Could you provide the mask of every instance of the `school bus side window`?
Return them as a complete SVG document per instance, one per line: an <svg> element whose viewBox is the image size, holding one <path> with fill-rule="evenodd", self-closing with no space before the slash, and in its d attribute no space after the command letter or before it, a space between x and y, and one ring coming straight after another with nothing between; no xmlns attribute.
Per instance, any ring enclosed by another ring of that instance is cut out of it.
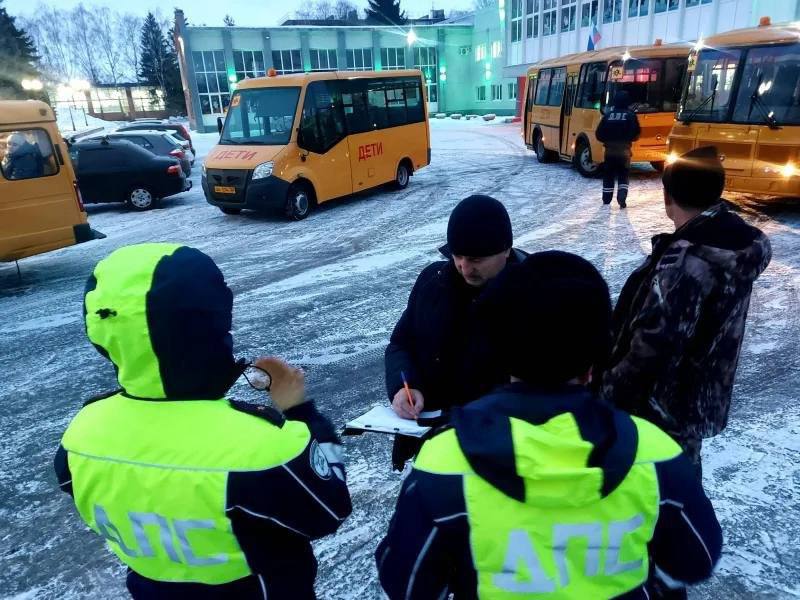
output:
<svg viewBox="0 0 800 600"><path fill-rule="evenodd" d="M26 129L4 132L0 132L0 171L5 178L11 180L22 180L50 176L58 173L59 168L52 143L47 132L42 129Z"/></svg>
<svg viewBox="0 0 800 600"><path fill-rule="evenodd" d="M369 117L367 105L366 82L362 80L345 80L339 82L342 93L342 103L348 134L355 134L370 131L372 127Z"/></svg>
<svg viewBox="0 0 800 600"><path fill-rule="evenodd" d="M550 87L550 82L552 70L548 69L539 72L538 82L536 90L536 94L534 103L541 106L546 105Z"/></svg>
<svg viewBox="0 0 800 600"><path fill-rule="evenodd" d="M341 98L335 81L317 81L308 85L303 106L298 143L304 149L317 153L325 153L345 137L345 129Z"/></svg>
<svg viewBox="0 0 800 600"><path fill-rule="evenodd" d="M564 67L552 69L552 76L548 98L547 105L552 106L561 106L564 94L566 81L566 68Z"/></svg>
<svg viewBox="0 0 800 600"><path fill-rule="evenodd" d="M607 69L605 61L598 63L585 64L582 69L580 89L576 105L580 108L599 109L601 105L603 93L605 89Z"/></svg>

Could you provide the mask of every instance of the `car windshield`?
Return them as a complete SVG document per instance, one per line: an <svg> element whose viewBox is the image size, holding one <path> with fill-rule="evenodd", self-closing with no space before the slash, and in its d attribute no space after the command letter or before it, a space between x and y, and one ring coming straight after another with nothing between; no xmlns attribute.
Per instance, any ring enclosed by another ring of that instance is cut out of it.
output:
<svg viewBox="0 0 800 600"><path fill-rule="evenodd" d="M618 61L609 65L609 72L606 105L612 104L616 91L627 91L631 100L631 109L638 113L673 112L677 110L680 97L682 79L686 69L686 60L679 58L657 59L637 59L633 58L624 62Z"/></svg>
<svg viewBox="0 0 800 600"><path fill-rule="evenodd" d="M300 87L271 87L269 88L241 90L232 97L227 116L220 140L220 144L244 144L285 145L290 139L300 91Z"/></svg>
<svg viewBox="0 0 800 600"><path fill-rule="evenodd" d="M743 52L737 49L702 49L696 56L690 56L690 64L694 63L689 75L685 96L678 119L684 121L722 122L727 118L728 110L733 98L732 91L736 72Z"/></svg>

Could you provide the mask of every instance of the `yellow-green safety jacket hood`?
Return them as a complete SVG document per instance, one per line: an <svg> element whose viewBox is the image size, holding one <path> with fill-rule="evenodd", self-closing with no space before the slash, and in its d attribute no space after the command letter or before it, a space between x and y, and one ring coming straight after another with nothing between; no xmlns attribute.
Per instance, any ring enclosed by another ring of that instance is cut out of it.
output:
<svg viewBox="0 0 800 600"><path fill-rule="evenodd" d="M232 294L215 262L199 250L176 244L147 243L120 248L98 263L87 282L84 304L84 311L87 336L98 351L112 362L116 370L119 384L127 396L147 399L216 399L224 395L240 372L233 355L231 330L232 322Z"/></svg>
<svg viewBox="0 0 800 600"><path fill-rule="evenodd" d="M564 386L557 389L537 389L523 383L514 383L498 389L491 395L477 402L453 409L451 420L461 449L474 472L504 494L521 502L545 507L584 506L595 502L611 493L624 480L635 460L638 438L635 424L622 413L616 412L599 400L584 386ZM512 436L511 431L513 417L536 425ZM574 427L565 427L566 421L554 417L571 412L581 436L575 436ZM598 485L597 468L602 469L602 480ZM569 485L570 494L564 495L564 485ZM526 494L526 490L535 490L535 494Z"/></svg>

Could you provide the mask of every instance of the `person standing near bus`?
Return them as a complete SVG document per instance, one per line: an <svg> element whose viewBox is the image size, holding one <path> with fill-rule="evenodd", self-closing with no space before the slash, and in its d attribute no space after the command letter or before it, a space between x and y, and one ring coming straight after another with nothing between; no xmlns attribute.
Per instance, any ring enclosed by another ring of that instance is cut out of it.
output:
<svg viewBox="0 0 800 600"><path fill-rule="evenodd" d="M683 448L694 464L698 478L702 477L701 456L702 439L719 434L726 426L735 376L753 284L771 261L771 245L765 234L727 209L720 199L724 187L725 173L715 147L701 147L687 153L666 168L663 177L665 210L676 231L654 236L652 254L628 279L621 292L614 313L614 345L603 383L605 397L624 410L649 420L671 435Z"/></svg>
<svg viewBox="0 0 800 600"><path fill-rule="evenodd" d="M385 374L388 397L395 412L401 417L411 419L424 410L446 409L469 402L507 379L507 375L488 352L482 336L475 326L474 311L488 283L509 265L520 262L526 254L512 248L513 236L510 218L503 204L491 196L473 195L461 201L450 214L447 230L447 245L440 250L448 260L434 262L421 272L410 294L407 306L395 327L385 352ZM418 439L396 436L392 459L395 468L401 471L407 460L415 455L421 444ZM404 386L407 381L414 403L411 408Z"/></svg>
<svg viewBox="0 0 800 600"><path fill-rule="evenodd" d="M627 91L621 90L616 93L613 102L613 106L602 118L596 131L596 139L604 144L605 151L602 198L604 205L611 205L616 181L617 189L617 198L620 208L626 208L626 204L629 185L629 174L632 151L631 147L633 142L639 138L641 132L636 113L630 110L630 97Z"/></svg>

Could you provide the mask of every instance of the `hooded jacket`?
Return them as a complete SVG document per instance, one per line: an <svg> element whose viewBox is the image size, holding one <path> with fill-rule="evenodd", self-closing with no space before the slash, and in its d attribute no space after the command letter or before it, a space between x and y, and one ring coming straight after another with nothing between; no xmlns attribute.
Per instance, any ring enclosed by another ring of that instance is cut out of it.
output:
<svg viewBox="0 0 800 600"><path fill-rule="evenodd" d="M503 387L474 403L453 409L452 426L426 442L403 486L388 533L375 552L380 581L390 599L442 598L453 592L456 599L525 597L572 599L647 598L647 579L657 571L674 582L693 583L708 577L721 552L721 532L711 506L680 448L655 426L604 405L580 385L541 390L520 382Z"/></svg>
<svg viewBox="0 0 800 600"><path fill-rule="evenodd" d="M40 177L44 174L44 160L38 147L28 142L26 142L13 152L7 155L7 159L2 166L4 174L7 179L24 179Z"/></svg>
<svg viewBox="0 0 800 600"><path fill-rule="evenodd" d="M629 278L622 290L614 314L614 343L609 368L603 379L604 396L619 407L653 422L677 439L698 439L719 434L727 424L733 386L753 284L771 261L771 248L768 238L758 229L747 224L721 204L717 204L686 224L674 233L654 236L652 254Z"/></svg>
<svg viewBox="0 0 800 600"><path fill-rule="evenodd" d="M620 90L615 96L612 108L602 117L595 134L598 141L604 144L606 158L630 160L631 155L631 144L639 138L641 131L636 113L629 109L630 101L629 93Z"/></svg>
<svg viewBox="0 0 800 600"><path fill-rule="evenodd" d="M88 282L84 306L87 335L99 352L113 363L121 390L87 402L70 423L54 460L60 488L71 495L82 519L129 568L128 587L134 598L313 598L316 563L309 541L334 532L351 510L337 438L330 423L308 401L281 414L269 408L224 399L224 395L243 369L233 358L231 333L232 295L214 261L196 249L170 244L145 244L120 248L98 264Z"/></svg>

